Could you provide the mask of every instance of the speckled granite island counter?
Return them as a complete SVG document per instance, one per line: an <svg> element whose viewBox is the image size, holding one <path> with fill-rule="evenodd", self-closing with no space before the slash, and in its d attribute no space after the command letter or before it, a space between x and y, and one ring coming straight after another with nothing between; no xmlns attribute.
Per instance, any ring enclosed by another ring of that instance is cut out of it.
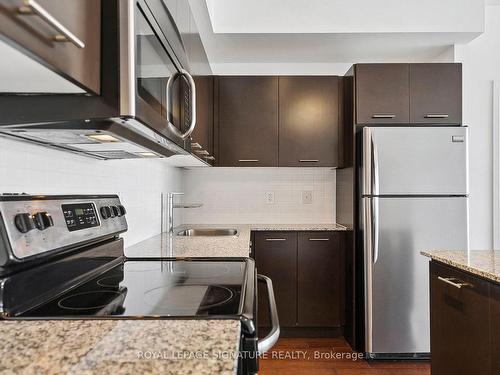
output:
<svg viewBox="0 0 500 375"><path fill-rule="evenodd" d="M203 236L171 236L166 233L163 233L131 246L125 248L125 255L130 258L153 257L248 257L250 253L250 237L252 231L346 231L347 228L338 224L188 224L176 227L174 234L184 229L191 228L197 229L204 228L230 228L238 230L238 235L234 236L205 237Z"/></svg>
<svg viewBox="0 0 500 375"><path fill-rule="evenodd" d="M233 354L237 353L239 342L240 322L235 320L50 320L48 321L0 321L0 373L21 374L173 374L177 375L188 374L236 374L237 360Z"/></svg>
<svg viewBox="0 0 500 375"><path fill-rule="evenodd" d="M439 262L449 265L495 282L500 283L500 250L474 251L451 251L438 250L434 251L423 251L421 254Z"/></svg>

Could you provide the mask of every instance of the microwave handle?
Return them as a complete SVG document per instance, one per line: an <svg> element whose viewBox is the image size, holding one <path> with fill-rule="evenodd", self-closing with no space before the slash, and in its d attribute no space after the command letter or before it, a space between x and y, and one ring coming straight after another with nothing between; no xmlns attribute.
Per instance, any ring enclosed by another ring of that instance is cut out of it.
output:
<svg viewBox="0 0 500 375"><path fill-rule="evenodd" d="M167 96L166 100L167 104L167 124L171 131L184 140L190 137L196 126L196 88L194 80L192 76L185 70L181 68L179 75L184 76L187 80L189 87L190 96L189 101L191 105L191 119L190 124L187 130L183 133L177 129L173 123L172 125L171 118L173 102L171 93L172 91L173 85L178 75L174 74L170 76L167 83L166 92Z"/></svg>

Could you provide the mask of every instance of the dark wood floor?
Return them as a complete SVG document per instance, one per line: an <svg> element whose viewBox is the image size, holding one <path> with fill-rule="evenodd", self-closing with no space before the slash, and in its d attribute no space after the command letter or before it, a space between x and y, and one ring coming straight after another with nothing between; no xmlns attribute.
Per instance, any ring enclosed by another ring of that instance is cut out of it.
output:
<svg viewBox="0 0 500 375"><path fill-rule="evenodd" d="M426 361L400 361L368 362L362 359L352 360L353 352L347 342L342 338L316 338L312 339L298 338L282 338L260 363L260 375L274 375L291 374L302 375L306 374L319 375L430 375L430 363ZM333 351L344 357L339 359L326 358ZM291 355L295 358L285 358ZM318 359L319 355L324 358Z"/></svg>

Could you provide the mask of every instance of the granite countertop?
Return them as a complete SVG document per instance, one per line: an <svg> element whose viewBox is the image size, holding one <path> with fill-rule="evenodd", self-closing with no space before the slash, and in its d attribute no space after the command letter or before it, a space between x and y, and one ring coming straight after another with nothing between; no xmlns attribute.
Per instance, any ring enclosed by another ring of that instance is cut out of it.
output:
<svg viewBox="0 0 500 375"><path fill-rule="evenodd" d="M147 257L248 257L250 252L250 231L344 231L348 228L338 224L187 224L176 227L175 232L188 228L234 228L238 230L238 236L205 237L201 236L186 237L182 236L171 236L167 233L163 233L128 247L125 250L125 255L130 258Z"/></svg>
<svg viewBox="0 0 500 375"><path fill-rule="evenodd" d="M97 374L110 373L115 375L136 373L141 374L235 374L237 369L237 353L239 345L240 322L236 320L51 320L47 321L0 321L0 373L31 374Z"/></svg>
<svg viewBox="0 0 500 375"><path fill-rule="evenodd" d="M471 273L496 282L500 283L500 250L466 251L457 251L437 250L435 251L423 251L421 254L435 260L457 268Z"/></svg>

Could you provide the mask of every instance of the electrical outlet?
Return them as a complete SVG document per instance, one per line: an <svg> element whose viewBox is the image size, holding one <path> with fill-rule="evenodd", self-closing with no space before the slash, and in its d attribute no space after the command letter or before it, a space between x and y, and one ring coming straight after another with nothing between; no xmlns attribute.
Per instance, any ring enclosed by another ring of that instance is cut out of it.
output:
<svg viewBox="0 0 500 375"><path fill-rule="evenodd" d="M274 204L275 202L275 193L273 192L265 192L265 203L268 204Z"/></svg>
<svg viewBox="0 0 500 375"><path fill-rule="evenodd" d="M302 191L302 204L312 204L312 191L308 190L309 191Z"/></svg>

